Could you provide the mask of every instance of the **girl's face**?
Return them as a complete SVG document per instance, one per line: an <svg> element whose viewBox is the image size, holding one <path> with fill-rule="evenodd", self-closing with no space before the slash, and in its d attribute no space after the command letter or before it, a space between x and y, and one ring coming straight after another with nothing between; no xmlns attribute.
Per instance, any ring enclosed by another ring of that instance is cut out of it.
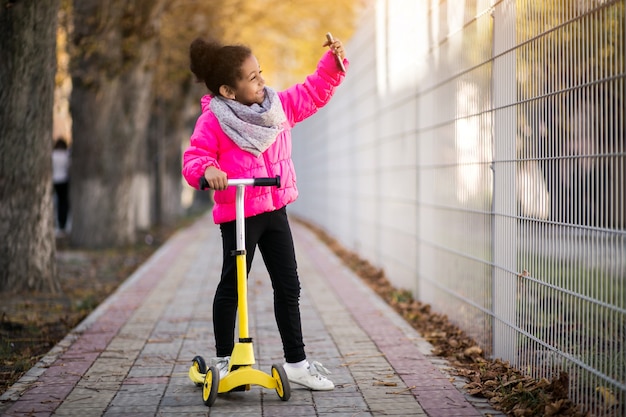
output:
<svg viewBox="0 0 626 417"><path fill-rule="evenodd" d="M242 79L238 80L236 88L234 92L234 99L243 104L247 105L251 105L255 103L262 104L265 94L264 89L265 85L265 81L261 74L261 70L258 61L254 55L250 55L243 63L241 67L241 71Z"/></svg>

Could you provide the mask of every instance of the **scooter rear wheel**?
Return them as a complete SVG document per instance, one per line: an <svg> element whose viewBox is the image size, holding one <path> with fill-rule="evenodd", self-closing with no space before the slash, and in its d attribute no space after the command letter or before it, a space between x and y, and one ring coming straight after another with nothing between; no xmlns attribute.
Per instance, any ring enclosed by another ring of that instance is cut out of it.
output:
<svg viewBox="0 0 626 417"><path fill-rule="evenodd" d="M215 366L211 366L206 372L202 391L203 401L205 405L211 407L214 403L217 397L220 379L219 372Z"/></svg>
<svg viewBox="0 0 626 417"><path fill-rule="evenodd" d="M291 393L289 381L287 377L286 372L282 365L273 364L271 370L271 376L275 379L277 384L276 391L279 397L283 401L287 401L290 399Z"/></svg>

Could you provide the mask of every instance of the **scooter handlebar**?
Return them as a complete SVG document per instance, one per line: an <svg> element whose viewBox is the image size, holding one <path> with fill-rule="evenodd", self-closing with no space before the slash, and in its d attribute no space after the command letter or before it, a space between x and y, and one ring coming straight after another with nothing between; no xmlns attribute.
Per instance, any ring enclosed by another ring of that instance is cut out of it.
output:
<svg viewBox="0 0 626 417"><path fill-rule="evenodd" d="M251 186L275 186L279 189L281 185L280 180L280 176L278 175L275 177L251 178L249 179L228 179L228 186L236 186L240 185ZM210 188L208 182L205 177L200 177L200 189L205 190Z"/></svg>
<svg viewBox="0 0 626 417"><path fill-rule="evenodd" d="M270 178L272 177L266 178L255 178L254 181L253 185L256 186L275 186L280 189L280 177L278 174L276 177Z"/></svg>

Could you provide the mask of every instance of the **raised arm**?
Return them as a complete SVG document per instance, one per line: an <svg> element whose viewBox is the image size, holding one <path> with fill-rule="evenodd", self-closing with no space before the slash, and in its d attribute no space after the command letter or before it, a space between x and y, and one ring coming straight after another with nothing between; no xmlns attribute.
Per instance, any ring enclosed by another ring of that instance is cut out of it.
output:
<svg viewBox="0 0 626 417"><path fill-rule="evenodd" d="M319 61L315 72L307 77L303 83L297 84L278 94L280 98L286 115L289 122L292 126L317 112L322 107L330 100L334 93L336 87L343 81L345 74L337 64L335 56L331 51L327 51ZM343 62L345 67L348 68L348 61L344 58Z"/></svg>

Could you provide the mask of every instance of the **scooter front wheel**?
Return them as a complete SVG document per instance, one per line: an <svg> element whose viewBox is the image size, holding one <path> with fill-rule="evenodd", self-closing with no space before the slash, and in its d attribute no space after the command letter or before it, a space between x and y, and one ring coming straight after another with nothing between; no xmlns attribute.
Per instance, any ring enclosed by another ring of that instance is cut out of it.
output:
<svg viewBox="0 0 626 417"><path fill-rule="evenodd" d="M287 401L290 399L291 393L289 381L287 377L286 372L282 365L273 364L271 370L271 375L275 380L277 385L276 388L276 392L282 401Z"/></svg>
<svg viewBox="0 0 626 417"><path fill-rule="evenodd" d="M217 397L220 379L219 372L215 366L210 366L206 373L202 391L203 401L205 405L211 407L214 403Z"/></svg>
<svg viewBox="0 0 626 417"><path fill-rule="evenodd" d="M192 361L192 365L189 372L190 379L194 382L196 386L200 387L204 385L203 384L202 377L206 374L207 370L206 363L202 356L195 356Z"/></svg>

